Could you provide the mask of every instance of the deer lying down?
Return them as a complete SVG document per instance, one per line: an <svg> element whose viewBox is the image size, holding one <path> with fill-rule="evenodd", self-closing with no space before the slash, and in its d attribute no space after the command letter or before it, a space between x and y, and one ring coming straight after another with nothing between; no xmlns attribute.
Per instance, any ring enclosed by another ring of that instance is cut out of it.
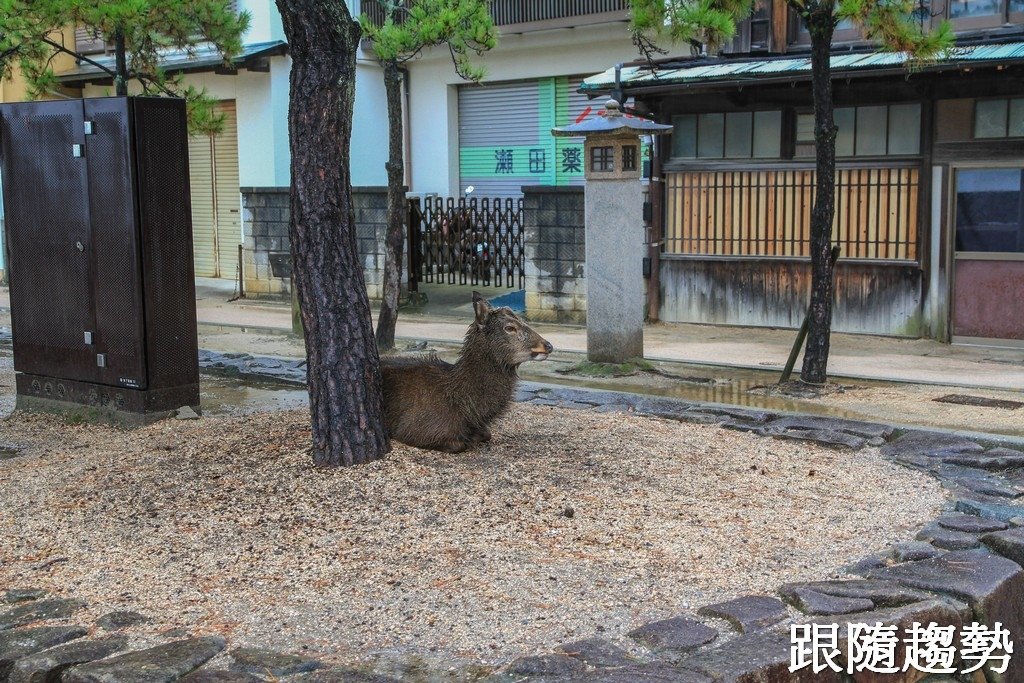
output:
<svg viewBox="0 0 1024 683"><path fill-rule="evenodd" d="M456 453L491 439L489 425L506 410L511 402L518 381L517 367L527 360L545 360L554 348L508 308L493 308L475 291L473 297L475 320L467 332L460 357L454 365L433 357L405 358L383 358L381 362L385 423L391 438L412 446Z"/></svg>

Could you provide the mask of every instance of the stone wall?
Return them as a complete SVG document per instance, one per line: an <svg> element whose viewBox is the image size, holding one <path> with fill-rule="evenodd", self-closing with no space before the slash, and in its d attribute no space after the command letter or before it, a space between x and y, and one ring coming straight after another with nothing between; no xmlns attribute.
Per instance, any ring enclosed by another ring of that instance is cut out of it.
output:
<svg viewBox="0 0 1024 683"><path fill-rule="evenodd" d="M290 217L290 199L288 187L241 187L243 214L243 261L245 290L247 294L269 294L288 293L290 284L287 278L274 277L271 271L270 254L285 254L290 252L288 229Z"/></svg>
<svg viewBox="0 0 1024 683"><path fill-rule="evenodd" d="M290 265L290 243L288 235L288 226L290 218L290 196L288 187L242 187L245 281L246 295L265 295L286 294L291 290L288 277L274 277L270 260L279 258ZM383 267L383 245L386 228L386 187L359 187L353 189L358 248L364 270L368 293L371 299L379 299Z"/></svg>
<svg viewBox="0 0 1024 683"><path fill-rule="evenodd" d="M584 191L582 187L557 187L535 186L524 188L524 229L526 318L536 321L584 324L586 320L585 243L584 232Z"/></svg>

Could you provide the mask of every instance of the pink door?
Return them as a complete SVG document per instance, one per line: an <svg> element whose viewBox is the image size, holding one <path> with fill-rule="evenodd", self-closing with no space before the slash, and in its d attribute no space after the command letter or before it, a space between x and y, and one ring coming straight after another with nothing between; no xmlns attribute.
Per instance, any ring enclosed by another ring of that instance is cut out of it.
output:
<svg viewBox="0 0 1024 683"><path fill-rule="evenodd" d="M980 169L957 169L955 177L955 233L953 311L953 341L1004 341L1016 346L1024 340L1024 168L984 168Z"/></svg>

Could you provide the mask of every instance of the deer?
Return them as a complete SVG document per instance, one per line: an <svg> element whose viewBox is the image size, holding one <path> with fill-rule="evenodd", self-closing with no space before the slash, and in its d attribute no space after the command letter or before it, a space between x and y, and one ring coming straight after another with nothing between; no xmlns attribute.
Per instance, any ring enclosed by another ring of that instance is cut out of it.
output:
<svg viewBox="0 0 1024 683"><path fill-rule="evenodd" d="M478 292L473 291L474 320L467 331L459 358L453 365L435 356L381 358L385 426L391 438L411 446L453 453L459 453L491 440L490 425L506 411L512 401L518 381L518 366L527 361L544 361L552 352L554 347L507 307L493 308Z"/></svg>

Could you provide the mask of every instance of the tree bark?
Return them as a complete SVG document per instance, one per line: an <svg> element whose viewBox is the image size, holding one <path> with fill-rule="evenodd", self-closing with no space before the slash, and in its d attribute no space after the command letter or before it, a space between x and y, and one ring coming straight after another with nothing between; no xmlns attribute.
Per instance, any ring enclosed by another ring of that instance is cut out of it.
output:
<svg viewBox="0 0 1024 683"><path fill-rule="evenodd" d="M404 188L402 85L402 75L396 60L385 60L383 64L389 131L389 156L386 166L388 188L387 195L387 231L385 241L385 253L382 298L377 322L376 341L379 352L394 348L399 296L401 284L401 268L405 235L405 221L408 211Z"/></svg>
<svg viewBox="0 0 1024 683"><path fill-rule="evenodd" d="M833 280L830 256L832 227L835 207L835 151L836 129L833 118L833 106L830 65L831 42L835 26L834 5L830 2L819 2L814 4L805 17L811 38L812 78L812 90L814 106L816 157L816 188L814 205L812 210L810 242L812 270L808 333L800 379L807 383L822 384L826 382L833 300Z"/></svg>
<svg viewBox="0 0 1024 683"><path fill-rule="evenodd" d="M114 35L115 43L115 94L118 96L128 96L127 84L128 76L127 71L125 38L123 28L118 27L115 31Z"/></svg>
<svg viewBox="0 0 1024 683"><path fill-rule="evenodd" d="M355 81L355 56L361 31L342 0L275 0L281 14L292 60L288 117L291 159L291 215L289 229L294 273L306 343L314 462L321 466L350 465L377 460L391 449L383 422L380 371L362 268L358 259L349 160Z"/></svg>

